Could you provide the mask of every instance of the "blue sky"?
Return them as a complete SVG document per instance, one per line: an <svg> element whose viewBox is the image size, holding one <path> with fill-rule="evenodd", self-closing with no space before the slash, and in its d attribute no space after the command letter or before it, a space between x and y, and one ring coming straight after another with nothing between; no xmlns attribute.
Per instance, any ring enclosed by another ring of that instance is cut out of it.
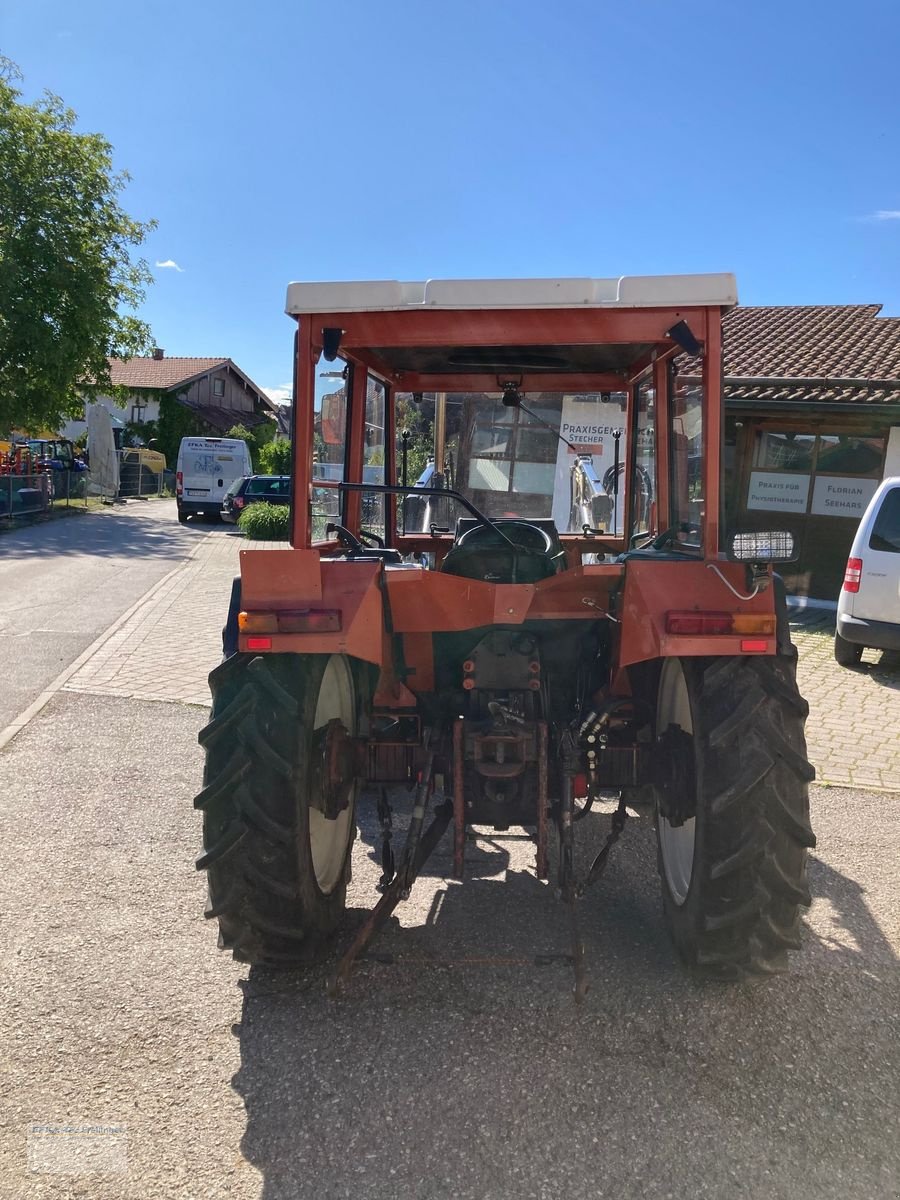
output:
<svg viewBox="0 0 900 1200"><path fill-rule="evenodd" d="M460 0L292 0L114 3L110 0L0 0L0 51L20 64L28 98L50 88L78 112L80 128L104 132L133 179L124 202L133 215L160 221L144 250L156 276L143 312L168 355L230 355L259 385L277 392L290 378L292 326L283 313L285 285L292 279L323 279L598 275L734 270L744 304L882 302L885 313L900 314L900 119L896 74L900 5L896 0Z"/></svg>

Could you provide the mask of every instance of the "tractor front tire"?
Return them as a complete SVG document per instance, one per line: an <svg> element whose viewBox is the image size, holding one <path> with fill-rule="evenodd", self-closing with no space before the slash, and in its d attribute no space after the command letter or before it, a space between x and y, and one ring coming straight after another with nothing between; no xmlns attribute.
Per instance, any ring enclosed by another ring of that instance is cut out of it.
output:
<svg viewBox="0 0 900 1200"><path fill-rule="evenodd" d="M203 812L204 851L196 866L208 874L208 905L205 916L219 920L219 948L230 949L236 961L283 967L316 959L331 940L344 912L355 825L355 791L347 755L331 755L347 778L330 780L329 801L324 800L326 730L339 721L348 735L355 738L358 728L358 696L350 660L340 655L231 655L210 674L213 705L210 720L198 737L207 754L203 787L193 804ZM334 798L343 785L343 807Z"/></svg>
<svg viewBox="0 0 900 1200"><path fill-rule="evenodd" d="M679 741L688 762L678 777L689 782L682 795L667 800L662 788L657 816L658 860L666 922L681 959L699 974L731 979L777 973L787 966L787 950L800 948L799 909L812 903L806 877L807 851L816 844L810 823L807 785L815 773L807 758L803 725L809 709L796 687L796 658L779 656L762 658L666 659L661 671L657 717L658 738L673 726L691 736Z"/></svg>

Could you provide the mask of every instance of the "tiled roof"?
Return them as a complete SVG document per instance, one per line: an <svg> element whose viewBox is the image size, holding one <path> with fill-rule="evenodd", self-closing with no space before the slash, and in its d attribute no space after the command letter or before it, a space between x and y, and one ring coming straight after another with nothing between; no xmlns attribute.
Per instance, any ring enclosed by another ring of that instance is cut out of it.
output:
<svg viewBox="0 0 900 1200"><path fill-rule="evenodd" d="M151 357L135 357L128 360L110 359L111 380L114 385L132 388L150 388L169 389L229 362L227 358L176 357L155 359Z"/></svg>
<svg viewBox="0 0 900 1200"><path fill-rule="evenodd" d="M723 349L726 399L734 400L796 400L832 403L900 403L900 318L879 316L881 305L773 306L738 306L723 317ZM699 375L698 359L681 361L681 375Z"/></svg>

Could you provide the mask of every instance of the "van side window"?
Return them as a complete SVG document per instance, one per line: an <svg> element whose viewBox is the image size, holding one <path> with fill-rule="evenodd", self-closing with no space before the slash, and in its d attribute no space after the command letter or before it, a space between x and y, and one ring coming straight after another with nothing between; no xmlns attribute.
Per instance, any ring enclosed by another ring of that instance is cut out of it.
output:
<svg viewBox="0 0 900 1200"><path fill-rule="evenodd" d="M891 488L883 497L869 540L869 548L873 550L900 553L900 488Z"/></svg>

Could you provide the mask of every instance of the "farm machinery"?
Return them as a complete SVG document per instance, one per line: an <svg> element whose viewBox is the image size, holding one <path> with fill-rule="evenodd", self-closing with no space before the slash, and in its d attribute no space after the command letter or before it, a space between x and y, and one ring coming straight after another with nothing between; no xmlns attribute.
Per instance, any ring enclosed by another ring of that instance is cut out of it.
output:
<svg viewBox="0 0 900 1200"><path fill-rule="evenodd" d="M815 841L809 818L804 699L798 693L783 590L772 566L793 556L790 535L763 530L726 536L721 517L721 315L737 299L732 275L600 279L290 284L285 309L296 320L291 548L243 551L224 631L225 659L211 672L212 714L199 739L206 752L204 783L195 803L202 812L209 917L218 920L220 945L242 962L274 965L306 961L339 941L358 805L374 792L384 835L380 899L344 950L331 982L337 990L445 834L452 836L454 875L464 878L469 830L523 827L534 840L536 876L550 879L571 912L577 998L587 987L576 913L585 890L601 875L631 809L653 812L664 917L680 957L695 972L726 978L778 972L799 944L799 908L810 903L805 860ZM581 815L608 792L619 797L606 836L584 878L576 877L574 843ZM411 797L404 847L394 858L389 799L398 792Z"/></svg>

